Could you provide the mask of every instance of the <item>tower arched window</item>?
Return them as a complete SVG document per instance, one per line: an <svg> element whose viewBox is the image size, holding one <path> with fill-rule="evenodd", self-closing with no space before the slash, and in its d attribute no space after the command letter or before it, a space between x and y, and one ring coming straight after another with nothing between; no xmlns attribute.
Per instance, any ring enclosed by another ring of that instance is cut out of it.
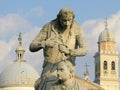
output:
<svg viewBox="0 0 120 90"><path fill-rule="evenodd" d="M113 60L111 63L111 70L115 70L115 62Z"/></svg>
<svg viewBox="0 0 120 90"><path fill-rule="evenodd" d="M107 70L107 61L104 61L104 70Z"/></svg>

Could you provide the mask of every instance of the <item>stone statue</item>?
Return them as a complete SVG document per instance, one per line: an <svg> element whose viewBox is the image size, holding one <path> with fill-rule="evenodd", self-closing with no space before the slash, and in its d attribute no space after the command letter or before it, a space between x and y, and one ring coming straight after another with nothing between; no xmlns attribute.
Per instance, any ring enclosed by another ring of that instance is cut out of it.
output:
<svg viewBox="0 0 120 90"><path fill-rule="evenodd" d="M86 86L77 79L75 77L74 67L72 65L69 61L65 60L60 62L59 62L57 66L57 71L58 81L54 84L52 85L50 90L87 90Z"/></svg>
<svg viewBox="0 0 120 90"><path fill-rule="evenodd" d="M49 86L57 81L56 71L57 63L63 60L67 60L72 63L73 67L75 64L75 57L78 56L83 56L87 54L87 46L83 30L81 28L74 20L75 16L72 10L68 8L65 8L61 9L57 16L57 18L48 23L41 29L39 33L31 43L29 48L31 52L35 52L40 50L43 49L44 56L45 60L44 58L43 70L41 74L40 81L39 89L37 90L49 90Z"/></svg>

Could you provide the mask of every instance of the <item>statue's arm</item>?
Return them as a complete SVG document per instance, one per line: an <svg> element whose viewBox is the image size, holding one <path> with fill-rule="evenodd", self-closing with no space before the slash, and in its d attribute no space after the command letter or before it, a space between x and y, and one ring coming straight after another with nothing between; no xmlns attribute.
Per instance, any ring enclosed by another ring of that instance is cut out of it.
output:
<svg viewBox="0 0 120 90"><path fill-rule="evenodd" d="M47 28L46 27L48 26L44 26L43 28L34 39L31 43L29 47L29 49L31 52L35 52L45 47L45 40L47 36Z"/></svg>
<svg viewBox="0 0 120 90"><path fill-rule="evenodd" d="M76 48L74 50L70 50L70 54L73 56L85 56L87 54L88 50L87 44L83 30L80 28L79 28L77 32L76 39Z"/></svg>

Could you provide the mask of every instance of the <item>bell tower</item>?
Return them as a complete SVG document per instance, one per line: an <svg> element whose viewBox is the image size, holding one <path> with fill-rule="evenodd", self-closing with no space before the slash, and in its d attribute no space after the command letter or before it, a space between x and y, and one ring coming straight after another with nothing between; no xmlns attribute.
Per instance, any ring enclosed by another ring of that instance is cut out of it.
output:
<svg viewBox="0 0 120 90"><path fill-rule="evenodd" d="M114 35L108 30L107 25L107 19L105 22L105 28L101 33L99 36L98 41L98 52L96 53L94 57L95 59L95 78L94 82L97 83L106 90L119 90L119 78L118 73L119 69L118 71L119 63L118 65L119 59L118 53L115 49L115 44Z"/></svg>

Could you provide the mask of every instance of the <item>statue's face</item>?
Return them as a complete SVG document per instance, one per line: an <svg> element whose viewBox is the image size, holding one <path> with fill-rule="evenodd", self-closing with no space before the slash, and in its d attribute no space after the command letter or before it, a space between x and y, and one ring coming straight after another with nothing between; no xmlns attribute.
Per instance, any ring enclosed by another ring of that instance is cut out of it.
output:
<svg viewBox="0 0 120 90"><path fill-rule="evenodd" d="M70 77L70 72L65 64L60 64L59 66L58 64L57 73L58 77L60 80L65 81L69 79Z"/></svg>
<svg viewBox="0 0 120 90"><path fill-rule="evenodd" d="M66 14L68 15L63 15L62 18L61 16L59 21L61 26L65 28L70 27L73 21L73 16L70 14Z"/></svg>

